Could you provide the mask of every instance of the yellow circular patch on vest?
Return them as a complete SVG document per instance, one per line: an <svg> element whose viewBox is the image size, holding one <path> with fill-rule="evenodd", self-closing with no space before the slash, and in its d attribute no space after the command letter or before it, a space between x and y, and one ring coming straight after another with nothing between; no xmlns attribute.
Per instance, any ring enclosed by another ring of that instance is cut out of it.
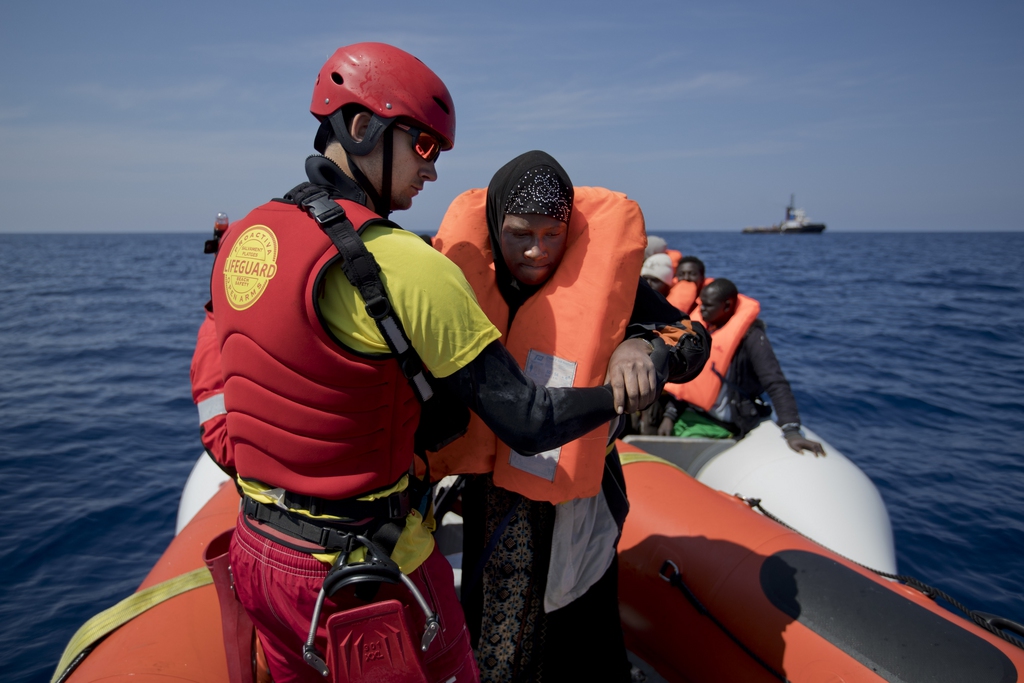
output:
<svg viewBox="0 0 1024 683"><path fill-rule="evenodd" d="M224 288L227 299L232 308L240 311L252 307L266 290L277 269L278 243L276 236L267 226L255 225L245 230L234 243L224 265Z"/></svg>

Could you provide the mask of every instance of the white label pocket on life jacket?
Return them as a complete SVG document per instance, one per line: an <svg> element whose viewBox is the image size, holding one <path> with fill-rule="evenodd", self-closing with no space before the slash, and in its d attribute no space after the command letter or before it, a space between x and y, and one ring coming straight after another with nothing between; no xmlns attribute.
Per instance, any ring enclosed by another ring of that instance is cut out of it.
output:
<svg viewBox="0 0 1024 683"><path fill-rule="evenodd" d="M538 384L547 387L572 387L577 367L575 362L530 349L523 373ZM509 464L517 469L554 482L554 480L561 451L560 447L531 456L524 456L512 450L509 456Z"/></svg>

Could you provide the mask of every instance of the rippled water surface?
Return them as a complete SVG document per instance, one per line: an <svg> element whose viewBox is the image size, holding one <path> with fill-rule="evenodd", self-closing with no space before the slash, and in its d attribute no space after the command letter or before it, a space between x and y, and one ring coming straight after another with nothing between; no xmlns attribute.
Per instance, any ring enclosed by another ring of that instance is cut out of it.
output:
<svg viewBox="0 0 1024 683"><path fill-rule="evenodd" d="M760 300L769 335L792 384L805 422L857 463L878 484L892 517L900 570L941 587L974 608L1024 621L1024 398L1024 234L833 234L797 236L682 233L664 235L672 246L705 259L709 275L732 278L744 292ZM6 515L0 546L0 667L4 680L47 681L66 642L83 621L132 592L171 538L178 495L200 448L188 377L189 361L207 292L210 263L199 235L0 236L5 263L0 272L0 500Z"/></svg>

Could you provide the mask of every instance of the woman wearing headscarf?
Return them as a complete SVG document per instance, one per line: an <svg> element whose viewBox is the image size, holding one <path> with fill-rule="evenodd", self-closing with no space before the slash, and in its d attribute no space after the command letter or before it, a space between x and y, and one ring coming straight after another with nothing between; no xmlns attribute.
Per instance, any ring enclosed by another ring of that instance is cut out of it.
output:
<svg viewBox="0 0 1024 683"><path fill-rule="evenodd" d="M698 375L710 349L705 331L668 304L639 277L646 241L640 209L623 195L599 188L575 188L558 162L545 152L533 151L513 159L495 174L486 190L469 190L453 202L433 244L462 268L488 318L503 332L502 341L533 381L550 386L584 386L610 382L620 414L645 408L660 392L650 355L662 332L671 329L668 377L679 383ZM616 546L628 508L620 463L612 444L617 425L543 454L523 455L504 447L479 421L473 421L466 436L430 458L434 475L472 473L463 491L464 545L462 598L483 681L588 680L631 680L618 613Z"/></svg>

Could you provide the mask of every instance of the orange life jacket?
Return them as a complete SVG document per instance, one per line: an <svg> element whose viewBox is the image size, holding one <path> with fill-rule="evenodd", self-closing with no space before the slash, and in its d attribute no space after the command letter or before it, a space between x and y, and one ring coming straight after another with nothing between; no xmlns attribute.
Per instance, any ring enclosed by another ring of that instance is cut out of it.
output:
<svg viewBox="0 0 1024 683"><path fill-rule="evenodd" d="M698 291L696 283L684 280L678 280L672 287L666 297L668 302L684 314L689 314L695 307L698 295Z"/></svg>
<svg viewBox="0 0 1024 683"><path fill-rule="evenodd" d="M685 384L666 383L665 389L679 400L685 401L706 411L710 410L715 404L722 388L722 382L727 373L735 353L751 325L757 318L760 311L760 302L739 293L736 312L725 325L711 333L712 345L710 357L700 375ZM691 315L693 320L706 324L701 315L698 307Z"/></svg>
<svg viewBox="0 0 1024 683"><path fill-rule="evenodd" d="M701 294L695 283L677 279L669 292L665 298L674 306L685 313L689 313L697 308L697 297ZM700 290L711 282L712 278L705 278L700 285Z"/></svg>
<svg viewBox="0 0 1024 683"><path fill-rule="evenodd" d="M643 216L637 204L622 194L601 188L577 187L565 254L553 276L519 308L510 330L506 330L509 310L496 284L494 262L486 219L486 189L468 190L453 201L432 244L462 269L486 315L502 333L502 341L524 371L540 385L590 387L602 385L610 355L622 340L634 304L646 239ZM513 452L474 413L466 435L430 457L431 473L437 478L454 473L494 473L495 484L533 499L555 503L597 495L601 485L608 433L606 426L550 452L526 457Z"/></svg>

